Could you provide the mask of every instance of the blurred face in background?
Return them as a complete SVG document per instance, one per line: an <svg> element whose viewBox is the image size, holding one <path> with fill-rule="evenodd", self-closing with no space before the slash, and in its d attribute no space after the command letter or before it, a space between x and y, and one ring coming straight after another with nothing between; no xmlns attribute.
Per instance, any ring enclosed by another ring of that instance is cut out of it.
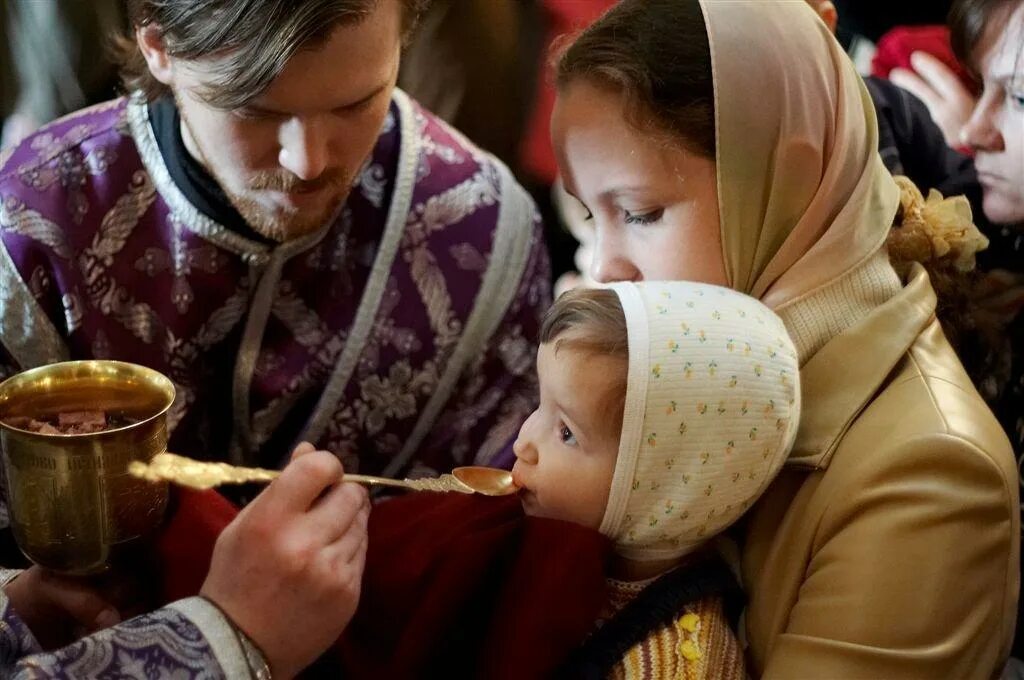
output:
<svg viewBox="0 0 1024 680"><path fill-rule="evenodd" d="M982 40L975 49L975 62L983 79L983 90L973 114L963 129L963 141L975 150L978 175L984 190L984 213L993 223L1007 225L1024 224L1024 1L1009 6L1000 16L993 16Z"/></svg>

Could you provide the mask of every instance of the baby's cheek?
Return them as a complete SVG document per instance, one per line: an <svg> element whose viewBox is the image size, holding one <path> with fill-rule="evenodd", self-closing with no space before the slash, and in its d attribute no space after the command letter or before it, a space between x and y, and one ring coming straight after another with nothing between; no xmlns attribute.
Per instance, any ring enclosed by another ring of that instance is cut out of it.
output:
<svg viewBox="0 0 1024 680"><path fill-rule="evenodd" d="M536 517L542 516L541 512L535 507L534 507L524 502L522 504L524 512L527 516Z"/></svg>
<svg viewBox="0 0 1024 680"><path fill-rule="evenodd" d="M536 496L531 492L525 490L520 493L519 498L523 508L524 512L527 516L542 517L547 516L542 507L537 503Z"/></svg>

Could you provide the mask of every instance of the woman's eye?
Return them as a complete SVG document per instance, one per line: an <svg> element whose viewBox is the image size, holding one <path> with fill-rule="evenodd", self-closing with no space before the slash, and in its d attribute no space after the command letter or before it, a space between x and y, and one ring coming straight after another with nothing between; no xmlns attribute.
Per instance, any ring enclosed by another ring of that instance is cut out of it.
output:
<svg viewBox="0 0 1024 680"><path fill-rule="evenodd" d="M625 210L625 223L631 225L649 225L658 222L662 217L664 213L664 209L658 209L645 213L631 213Z"/></svg>
<svg viewBox="0 0 1024 680"><path fill-rule="evenodd" d="M576 437L569 428L563 425L560 429L560 437L562 442L568 445L572 446L576 445Z"/></svg>
<svg viewBox="0 0 1024 680"><path fill-rule="evenodd" d="M1007 95L1013 107L1019 110L1024 110L1024 92L1009 92Z"/></svg>

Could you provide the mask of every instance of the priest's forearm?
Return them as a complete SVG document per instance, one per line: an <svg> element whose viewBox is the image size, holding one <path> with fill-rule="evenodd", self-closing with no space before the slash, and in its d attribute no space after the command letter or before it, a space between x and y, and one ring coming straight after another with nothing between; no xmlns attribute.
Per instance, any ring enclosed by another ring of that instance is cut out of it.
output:
<svg viewBox="0 0 1024 680"><path fill-rule="evenodd" d="M17 679L40 678L70 679L84 677L131 675L131 669L159 668L161 675L185 678L266 678L266 664L257 650L243 638L217 608L201 598L189 598L91 635L63 648L50 652L42 652L31 633L12 608L7 597L0 593L0 676Z"/></svg>

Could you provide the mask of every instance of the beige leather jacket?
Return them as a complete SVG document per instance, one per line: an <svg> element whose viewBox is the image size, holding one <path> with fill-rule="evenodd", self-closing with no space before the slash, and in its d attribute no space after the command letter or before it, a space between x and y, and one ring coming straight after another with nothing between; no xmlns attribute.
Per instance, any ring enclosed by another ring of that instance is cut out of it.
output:
<svg viewBox="0 0 1024 680"><path fill-rule="evenodd" d="M817 352L803 367L804 415L791 463L747 517L742 571L750 599L745 621L751 673L766 678L984 678L999 674L1008 653L1014 629L1019 582L1020 511L1016 468L1008 440L967 377L935 319L935 296L924 270L916 267L902 292Z"/></svg>

